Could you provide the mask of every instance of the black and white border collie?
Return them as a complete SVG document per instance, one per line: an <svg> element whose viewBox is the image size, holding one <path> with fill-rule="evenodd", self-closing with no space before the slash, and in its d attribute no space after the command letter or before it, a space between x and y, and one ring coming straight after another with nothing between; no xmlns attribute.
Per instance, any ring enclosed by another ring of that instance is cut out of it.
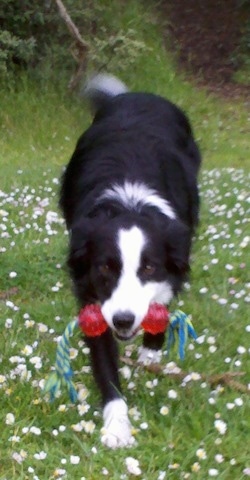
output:
<svg viewBox="0 0 250 480"><path fill-rule="evenodd" d="M121 81L109 75L96 75L88 85L86 91L95 110L94 122L80 138L62 179L60 203L69 233L70 239L68 263L75 293L81 308L87 304L98 303L109 327L103 335L86 339L90 352L94 377L102 395L104 427L102 431L102 442L112 448L130 445L133 441L126 402L122 396L118 372L118 352L116 339L129 340L135 335L151 303L170 304L172 298L179 293L189 271L191 243L193 233L198 220L199 199L197 184L197 175L200 163L200 155L188 120L183 112L173 104L157 95L145 93L130 93ZM164 341L164 334L152 335L144 332L143 341L139 356L140 361L156 361Z"/></svg>

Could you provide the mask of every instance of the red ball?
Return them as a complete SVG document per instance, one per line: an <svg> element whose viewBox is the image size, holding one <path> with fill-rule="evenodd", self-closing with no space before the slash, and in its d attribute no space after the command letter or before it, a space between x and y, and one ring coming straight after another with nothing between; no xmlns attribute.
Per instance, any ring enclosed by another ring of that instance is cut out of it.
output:
<svg viewBox="0 0 250 480"><path fill-rule="evenodd" d="M99 336L105 332L108 326L103 316L99 305L93 304L89 304L91 305L87 305L81 309L78 318L79 326L85 335L91 337Z"/></svg>
<svg viewBox="0 0 250 480"><path fill-rule="evenodd" d="M165 332L169 322L169 313L168 309L164 306L156 303L150 305L148 312L144 318L141 325L145 331L154 335L156 334Z"/></svg>

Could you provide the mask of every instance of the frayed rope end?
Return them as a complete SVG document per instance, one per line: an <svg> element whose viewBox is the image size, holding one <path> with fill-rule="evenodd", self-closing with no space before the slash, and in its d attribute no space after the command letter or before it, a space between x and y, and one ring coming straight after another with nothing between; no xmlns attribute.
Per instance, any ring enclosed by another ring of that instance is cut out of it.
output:
<svg viewBox="0 0 250 480"><path fill-rule="evenodd" d="M55 367L55 371L50 375L45 385L44 390L44 394L49 393L51 402L57 397L60 390L61 386L66 386L69 392L70 400L74 403L76 402L78 397L77 392L74 385L72 381L73 372L70 366L70 362L69 339L72 336L75 329L78 324L78 319L70 322L66 328L64 333L59 342L57 347Z"/></svg>
<svg viewBox="0 0 250 480"><path fill-rule="evenodd" d="M185 347L187 343L189 337L196 341L197 335L192 324L190 316L189 316L180 310L175 310L170 316L170 320L168 332L167 348L168 352L174 345L176 341L176 337L177 335L178 347L178 352L180 360L184 360L185 356Z"/></svg>

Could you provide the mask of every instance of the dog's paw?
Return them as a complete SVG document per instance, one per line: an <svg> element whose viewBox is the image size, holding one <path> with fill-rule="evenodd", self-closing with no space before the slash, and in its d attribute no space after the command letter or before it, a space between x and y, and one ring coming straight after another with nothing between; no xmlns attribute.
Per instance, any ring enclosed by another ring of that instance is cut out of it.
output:
<svg viewBox="0 0 250 480"><path fill-rule="evenodd" d="M131 446L135 442L135 438L133 436L131 432L132 428L128 416L127 406L123 399L117 399L109 402L105 407L103 412L104 424L101 433L102 433L101 440L104 445L108 447L113 449L123 447Z"/></svg>
<svg viewBox="0 0 250 480"><path fill-rule="evenodd" d="M110 424L109 428L103 427L102 431L101 442L109 448L113 449L132 446L135 442L135 438L131 435L131 426L130 422L126 423L117 419Z"/></svg>
<svg viewBox="0 0 250 480"><path fill-rule="evenodd" d="M140 346L139 353L138 362L144 364L144 365L148 365L156 363L160 363L162 355L162 354L161 350L153 350L142 346L141 348Z"/></svg>

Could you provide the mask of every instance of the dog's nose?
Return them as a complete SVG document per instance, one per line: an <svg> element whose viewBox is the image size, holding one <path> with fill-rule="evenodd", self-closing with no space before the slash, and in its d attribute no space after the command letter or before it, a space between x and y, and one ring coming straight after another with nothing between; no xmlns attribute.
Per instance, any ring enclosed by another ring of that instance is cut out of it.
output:
<svg viewBox="0 0 250 480"><path fill-rule="evenodd" d="M135 316L130 312L124 311L126 312L120 312L116 313L113 317L113 323L114 327L118 330L121 329L125 330L123 329L129 330L132 326L135 320Z"/></svg>

